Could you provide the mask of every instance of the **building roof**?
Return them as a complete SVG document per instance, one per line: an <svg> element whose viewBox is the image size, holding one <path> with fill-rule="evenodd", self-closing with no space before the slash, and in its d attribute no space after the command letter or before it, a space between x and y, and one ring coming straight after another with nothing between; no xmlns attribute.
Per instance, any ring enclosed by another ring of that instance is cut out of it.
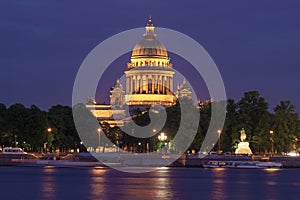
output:
<svg viewBox="0 0 300 200"><path fill-rule="evenodd" d="M166 49L164 45L158 40L157 41L156 35L154 32L154 28L155 28L151 19L149 19L147 24L146 27L146 33L144 34L144 38L138 43L135 46L132 52L132 57L149 57L158 56L166 58L168 58L167 50Z"/></svg>

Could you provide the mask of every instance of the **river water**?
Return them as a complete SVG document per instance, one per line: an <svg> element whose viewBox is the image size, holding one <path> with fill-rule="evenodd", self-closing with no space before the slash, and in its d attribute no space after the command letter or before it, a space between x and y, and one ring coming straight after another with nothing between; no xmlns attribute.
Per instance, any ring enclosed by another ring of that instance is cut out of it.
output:
<svg viewBox="0 0 300 200"><path fill-rule="evenodd" d="M300 199L300 169L282 169L278 170L250 169L214 169L192 168L161 168L153 172L145 173L129 173L121 172L108 168L67 168L45 167L0 167L0 199L107 199L130 200L143 199L228 199L265 199L269 200L284 199L288 200L293 199Z"/></svg>

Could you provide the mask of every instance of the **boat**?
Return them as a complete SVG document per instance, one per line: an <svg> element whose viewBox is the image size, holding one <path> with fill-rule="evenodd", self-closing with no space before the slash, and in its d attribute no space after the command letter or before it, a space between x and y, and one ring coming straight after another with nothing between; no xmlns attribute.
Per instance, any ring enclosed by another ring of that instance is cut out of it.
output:
<svg viewBox="0 0 300 200"><path fill-rule="evenodd" d="M203 167L206 168L217 168L224 167L228 166L228 162L222 161L208 161L208 162L207 164L203 164Z"/></svg>
<svg viewBox="0 0 300 200"><path fill-rule="evenodd" d="M252 161L210 161L206 164L203 164L203 167L206 168L243 168L250 169L267 168L283 168L282 163L274 162L270 162Z"/></svg>
<svg viewBox="0 0 300 200"><path fill-rule="evenodd" d="M3 149L2 153L5 154L22 154L23 155L28 153L26 152L25 152L20 148L7 147L3 148Z"/></svg>
<svg viewBox="0 0 300 200"><path fill-rule="evenodd" d="M232 168L264 168L282 168L282 163L273 162L269 162L253 161L232 161L231 163L230 161L227 167Z"/></svg>

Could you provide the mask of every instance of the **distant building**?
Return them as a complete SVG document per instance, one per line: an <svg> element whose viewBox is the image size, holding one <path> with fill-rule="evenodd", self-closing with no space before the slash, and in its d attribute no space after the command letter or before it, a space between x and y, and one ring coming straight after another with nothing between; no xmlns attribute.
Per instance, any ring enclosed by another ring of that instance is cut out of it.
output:
<svg viewBox="0 0 300 200"><path fill-rule="evenodd" d="M184 80L182 84L178 86L176 93L175 93L177 98L181 98L184 99L184 98L188 99L192 99L192 92L185 79Z"/></svg>

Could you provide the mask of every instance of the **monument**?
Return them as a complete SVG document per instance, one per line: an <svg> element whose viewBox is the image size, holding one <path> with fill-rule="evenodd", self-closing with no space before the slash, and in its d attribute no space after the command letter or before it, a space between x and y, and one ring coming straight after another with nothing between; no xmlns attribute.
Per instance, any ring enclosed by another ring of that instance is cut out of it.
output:
<svg viewBox="0 0 300 200"><path fill-rule="evenodd" d="M238 147L235 152L235 154L252 154L252 152L249 146L249 142L245 142L246 136L246 134L244 128L242 128L241 132L240 130L241 135L240 137L241 141L238 145Z"/></svg>

